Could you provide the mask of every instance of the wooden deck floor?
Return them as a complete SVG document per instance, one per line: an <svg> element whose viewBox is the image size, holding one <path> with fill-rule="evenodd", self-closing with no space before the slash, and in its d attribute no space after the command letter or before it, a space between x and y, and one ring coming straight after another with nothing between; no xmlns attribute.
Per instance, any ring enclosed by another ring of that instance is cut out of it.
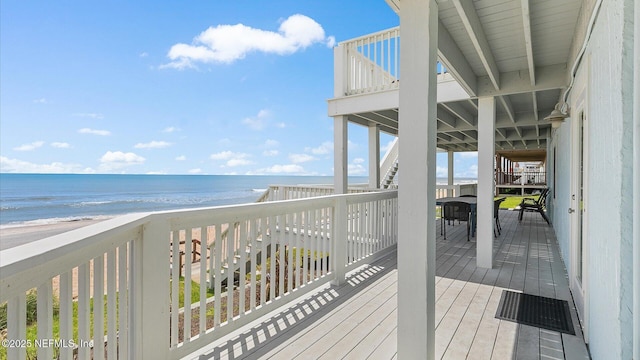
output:
<svg viewBox="0 0 640 360"><path fill-rule="evenodd" d="M547 225L537 213L527 213L520 224L515 211L500 211L503 233L494 241L495 267L490 270L475 268L475 239L466 242L466 225L448 226L446 241L440 235L437 240L436 314L436 359L580 359L589 358L578 323L567 281L567 275L559 254L553 229ZM340 287L328 287L258 323L231 334L194 356L200 359L396 359L397 313L396 309L397 283L396 252L351 274L347 285ZM569 335L497 319L495 315L503 289L566 300L570 303L576 336Z"/></svg>

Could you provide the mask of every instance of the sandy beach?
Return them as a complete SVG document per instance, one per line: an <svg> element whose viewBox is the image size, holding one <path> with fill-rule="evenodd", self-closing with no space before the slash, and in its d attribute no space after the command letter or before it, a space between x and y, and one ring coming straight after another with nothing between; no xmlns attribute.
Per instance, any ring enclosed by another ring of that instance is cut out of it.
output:
<svg viewBox="0 0 640 360"><path fill-rule="evenodd" d="M108 218L102 218L100 219L82 220L54 223L56 224L29 225L23 226L9 227L0 229L0 251L17 246L66 232L82 227L94 224L105 220Z"/></svg>

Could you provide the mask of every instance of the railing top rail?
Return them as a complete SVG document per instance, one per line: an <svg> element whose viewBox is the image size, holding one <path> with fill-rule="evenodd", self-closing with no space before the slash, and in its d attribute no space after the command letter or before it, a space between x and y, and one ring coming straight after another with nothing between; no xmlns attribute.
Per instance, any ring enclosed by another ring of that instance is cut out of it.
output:
<svg viewBox="0 0 640 360"><path fill-rule="evenodd" d="M0 279L10 276L16 273L59 258L64 255L83 252L107 238L113 238L128 232L145 223L151 213L137 213L121 216L64 233L0 251Z"/></svg>
<svg viewBox="0 0 640 360"><path fill-rule="evenodd" d="M381 35L394 31L399 31L401 27L398 26L394 27L383 30L365 35L359 37L346 40L338 43L338 46L343 45L372 37Z"/></svg>
<svg viewBox="0 0 640 360"><path fill-rule="evenodd" d="M99 255L129 240L129 236L141 226L151 221L168 221L171 227L175 229L189 225L200 226L204 220L208 222L221 221L233 222L244 217L267 216L295 211L332 206L337 198L345 198L348 203L397 197L397 190L382 191L350 194L325 195L319 197L212 207L125 215L30 243L0 251L0 290L3 289L5 279L22 272L47 263L56 263L55 268L64 271L84 261ZM71 265L68 260L78 258ZM42 275L36 272L33 277Z"/></svg>

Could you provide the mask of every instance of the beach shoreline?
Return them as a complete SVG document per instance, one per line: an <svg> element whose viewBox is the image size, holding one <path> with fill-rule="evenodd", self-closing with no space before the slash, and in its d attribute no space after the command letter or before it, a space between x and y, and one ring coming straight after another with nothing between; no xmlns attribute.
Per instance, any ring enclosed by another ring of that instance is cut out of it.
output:
<svg viewBox="0 0 640 360"><path fill-rule="evenodd" d="M28 224L17 226L4 227L0 228L0 251L32 242L94 224L109 219L108 217L102 217L95 219L85 219L45 224Z"/></svg>

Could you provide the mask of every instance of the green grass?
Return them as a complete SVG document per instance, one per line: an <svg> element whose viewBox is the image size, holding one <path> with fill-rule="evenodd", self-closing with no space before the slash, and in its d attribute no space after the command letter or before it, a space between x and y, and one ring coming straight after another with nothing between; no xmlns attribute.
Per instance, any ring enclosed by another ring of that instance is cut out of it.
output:
<svg viewBox="0 0 640 360"><path fill-rule="evenodd" d="M506 196L506 199L500 205L500 209L512 209L517 207L522 202L523 196L511 196ZM527 195L529 196L524 196L525 197L529 198L538 199L539 195Z"/></svg>

